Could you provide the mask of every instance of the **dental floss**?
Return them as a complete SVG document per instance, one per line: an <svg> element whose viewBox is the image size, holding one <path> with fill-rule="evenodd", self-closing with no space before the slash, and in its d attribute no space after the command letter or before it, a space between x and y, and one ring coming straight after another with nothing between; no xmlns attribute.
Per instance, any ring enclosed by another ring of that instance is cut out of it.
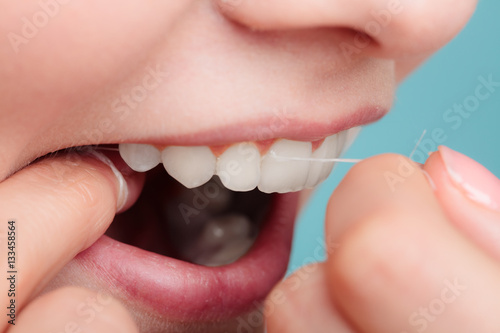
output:
<svg viewBox="0 0 500 333"><path fill-rule="evenodd" d="M422 134L420 138L417 142L414 148L409 156L410 161L411 160L414 154L418 148L423 139L427 132L427 130L425 129Z"/></svg>
<svg viewBox="0 0 500 333"><path fill-rule="evenodd" d="M306 161L325 162L323 163L329 162L350 163L357 163L363 160L361 159L357 159L335 158L328 159L324 158L310 158L290 157L286 157L277 155L274 151L270 152L272 156L279 160L287 160ZM97 150L120 151L119 150L118 148L103 147L98 146L94 148Z"/></svg>
<svg viewBox="0 0 500 333"><path fill-rule="evenodd" d="M122 173L118 170L113 162L107 156L102 153L97 151L94 149L90 149L86 153L94 157L110 167L112 171L117 178L119 187L118 191L117 206L117 212L120 212L123 207L125 206L129 192L128 191L128 186L126 181Z"/></svg>
<svg viewBox="0 0 500 333"><path fill-rule="evenodd" d="M292 157L288 157L277 155L274 151L270 151L270 154L274 157L279 160L300 161L304 161L325 162L330 162L351 163L357 163L363 160L361 159L357 159L335 158L310 158Z"/></svg>
<svg viewBox="0 0 500 333"><path fill-rule="evenodd" d="M337 158L333 158L329 159L325 158L310 158L290 157L286 157L277 155L274 151L270 151L271 155L276 158L280 160L287 160L306 161L329 162L351 163L357 163L361 161L363 160L361 159L355 159ZM94 148L98 150L119 151L119 149L117 148L103 147L98 146Z"/></svg>
<svg viewBox="0 0 500 333"><path fill-rule="evenodd" d="M325 163L329 162L346 163L357 163L362 161L365 159L360 159L338 158L313 158L287 157L278 155L273 151L271 149L270 154L278 160L301 161L323 162ZM414 148L409 156L409 159L413 159L412 158L419 146L426 134L428 130L424 130L421 136L417 142Z"/></svg>

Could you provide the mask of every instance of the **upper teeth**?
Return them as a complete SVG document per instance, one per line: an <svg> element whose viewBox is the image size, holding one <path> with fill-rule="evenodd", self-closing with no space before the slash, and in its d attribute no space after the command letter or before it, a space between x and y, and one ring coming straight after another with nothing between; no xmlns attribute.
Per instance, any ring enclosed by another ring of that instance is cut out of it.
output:
<svg viewBox="0 0 500 333"><path fill-rule="evenodd" d="M240 143L230 147L219 157L217 162L216 173L219 177L226 188L235 191L249 191L255 189L259 184L261 177L261 157L258 148L252 143Z"/></svg>
<svg viewBox="0 0 500 333"><path fill-rule="evenodd" d="M202 146L192 147L185 147L171 146L164 149L161 154L163 164L168 173L174 178L188 188L192 188L200 186L209 181L214 174L217 161L215 156L211 151L209 147Z"/></svg>
<svg viewBox="0 0 500 333"><path fill-rule="evenodd" d="M138 172L145 172L150 170L158 165L161 161L160 151L153 146L149 145L141 144L120 144L119 147L120 154L124 161L128 164L130 168Z"/></svg>
<svg viewBox="0 0 500 333"><path fill-rule="evenodd" d="M254 143L240 143L232 145L217 158L208 146L189 147L173 146L166 147L162 152L152 145L142 144L119 144L120 154L126 163L134 170L140 172L148 171L162 162L167 172L174 178L188 188L193 188L204 184L214 175L218 175L225 187L234 191L249 191L258 187L260 191L267 193L276 192L280 193L296 191L316 186L328 177L334 166L334 162L317 161L311 160L315 158L324 159L339 157L350 145L359 131L357 127L325 138L324 142L312 153L312 143L281 139L274 142L265 155L261 156L260 151Z"/></svg>
<svg viewBox="0 0 500 333"><path fill-rule="evenodd" d="M306 183L309 171L310 161L306 160L291 160L281 159L278 157L297 157L307 159L311 157L312 151L312 144L309 142L301 142L286 140L279 140L272 145L269 152L262 158L261 168L262 172L261 179L259 183L259 190L266 193L279 192L288 192L297 191L305 188ZM275 155L269 154L273 151Z"/></svg>
<svg viewBox="0 0 500 333"><path fill-rule="evenodd" d="M311 161L309 167L309 172L308 177L306 183L306 187L312 187L326 179L329 175L333 168L335 162L325 162ZM313 158L323 159L334 158L338 157L340 151L339 146L344 146L339 144L337 136L331 136L326 138L321 146L312 153Z"/></svg>

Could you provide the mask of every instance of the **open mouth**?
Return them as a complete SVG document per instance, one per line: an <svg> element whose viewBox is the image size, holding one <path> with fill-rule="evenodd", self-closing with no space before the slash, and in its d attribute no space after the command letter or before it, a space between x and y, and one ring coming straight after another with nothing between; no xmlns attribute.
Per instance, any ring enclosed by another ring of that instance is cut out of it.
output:
<svg viewBox="0 0 500 333"><path fill-rule="evenodd" d="M76 260L124 300L158 315L184 322L192 321L196 322L226 320L254 310L283 276L287 268L300 190L314 187L328 177L335 163L323 160L339 157L348 147L359 130L353 128L314 142L304 142L281 139L255 143L250 142L214 147L157 146L142 144L123 144L111 146L111 150L119 148L121 163L138 172L146 172L145 185L137 202L125 212L117 215L107 232L92 246L77 256Z"/></svg>

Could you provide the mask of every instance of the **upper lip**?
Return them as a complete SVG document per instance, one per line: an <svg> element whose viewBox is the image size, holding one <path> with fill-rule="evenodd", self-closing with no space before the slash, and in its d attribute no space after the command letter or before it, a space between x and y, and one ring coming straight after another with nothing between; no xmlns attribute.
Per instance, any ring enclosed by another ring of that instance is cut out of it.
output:
<svg viewBox="0 0 500 333"><path fill-rule="evenodd" d="M315 141L348 129L377 121L388 112L388 108L379 105L362 107L346 116L336 118L330 121L319 122L311 121L306 118L285 111L274 113L263 118L226 124L214 128L198 130L191 133L173 134L156 133L154 127L147 133L140 132L128 134L126 141L121 139L120 143L144 143L162 146L167 145L196 146L213 146L230 144L239 142L256 141L263 141L278 138L300 141ZM110 141L104 143L118 143Z"/></svg>
<svg viewBox="0 0 500 333"><path fill-rule="evenodd" d="M71 147L89 145L126 143L138 143L151 144L159 146L173 145L186 146L217 146L250 141L262 141L280 138L299 141L315 141L348 129L377 121L389 111L390 102L380 104L366 104L348 112L343 112L341 116L335 115L335 109L325 121L312 121L302 113L289 112L285 109L281 111L272 112L266 116L260 116L253 119L245 119L216 125L210 124L204 127L202 119L195 127L193 132L185 131L178 132L175 128L169 130L167 135L165 128L165 119L157 118L157 116L149 117L150 121L142 124L141 113L120 126L120 131L104 131L96 122L96 128L91 131L77 131L75 137L65 136L51 140L53 144L40 147L38 142L32 142L33 152L23 157L12 170L5 170L5 174L0 174L0 180L27 165L37 158L61 149L61 147ZM96 120L105 123L112 123L112 119L106 117ZM67 133L67 130L63 131L58 128L54 128L53 133Z"/></svg>
<svg viewBox="0 0 500 333"><path fill-rule="evenodd" d="M133 126L117 133L110 133L105 135L101 132L97 133L98 140L89 137L77 138L78 146L89 145L127 143L141 143L162 146L170 145L189 146L216 146L249 141L263 141L278 138L301 141L315 141L345 130L377 121L389 111L388 105L368 105L359 108L345 116L339 117L322 122L311 121L301 115L296 115L285 111L279 112L257 119L249 119L191 132L186 133L166 134L162 125L158 126L158 121L151 123L147 131L142 130L143 126ZM35 155L18 164L17 171L35 159L65 147L75 147L75 138L66 138L64 142L51 146L47 145ZM11 174L17 170L11 170ZM126 137L122 133L127 133Z"/></svg>

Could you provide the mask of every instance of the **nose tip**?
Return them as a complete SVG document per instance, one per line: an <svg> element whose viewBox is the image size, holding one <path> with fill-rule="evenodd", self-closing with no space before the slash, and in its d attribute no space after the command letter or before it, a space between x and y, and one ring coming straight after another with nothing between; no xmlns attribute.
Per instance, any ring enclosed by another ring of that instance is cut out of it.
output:
<svg viewBox="0 0 500 333"><path fill-rule="evenodd" d="M280 30L328 27L339 31L347 29L354 30L355 34L344 34L345 38L339 45L341 51L386 58L403 58L429 54L442 46L454 37L463 27L474 11L477 0L214 0L226 17L250 28L260 30Z"/></svg>

